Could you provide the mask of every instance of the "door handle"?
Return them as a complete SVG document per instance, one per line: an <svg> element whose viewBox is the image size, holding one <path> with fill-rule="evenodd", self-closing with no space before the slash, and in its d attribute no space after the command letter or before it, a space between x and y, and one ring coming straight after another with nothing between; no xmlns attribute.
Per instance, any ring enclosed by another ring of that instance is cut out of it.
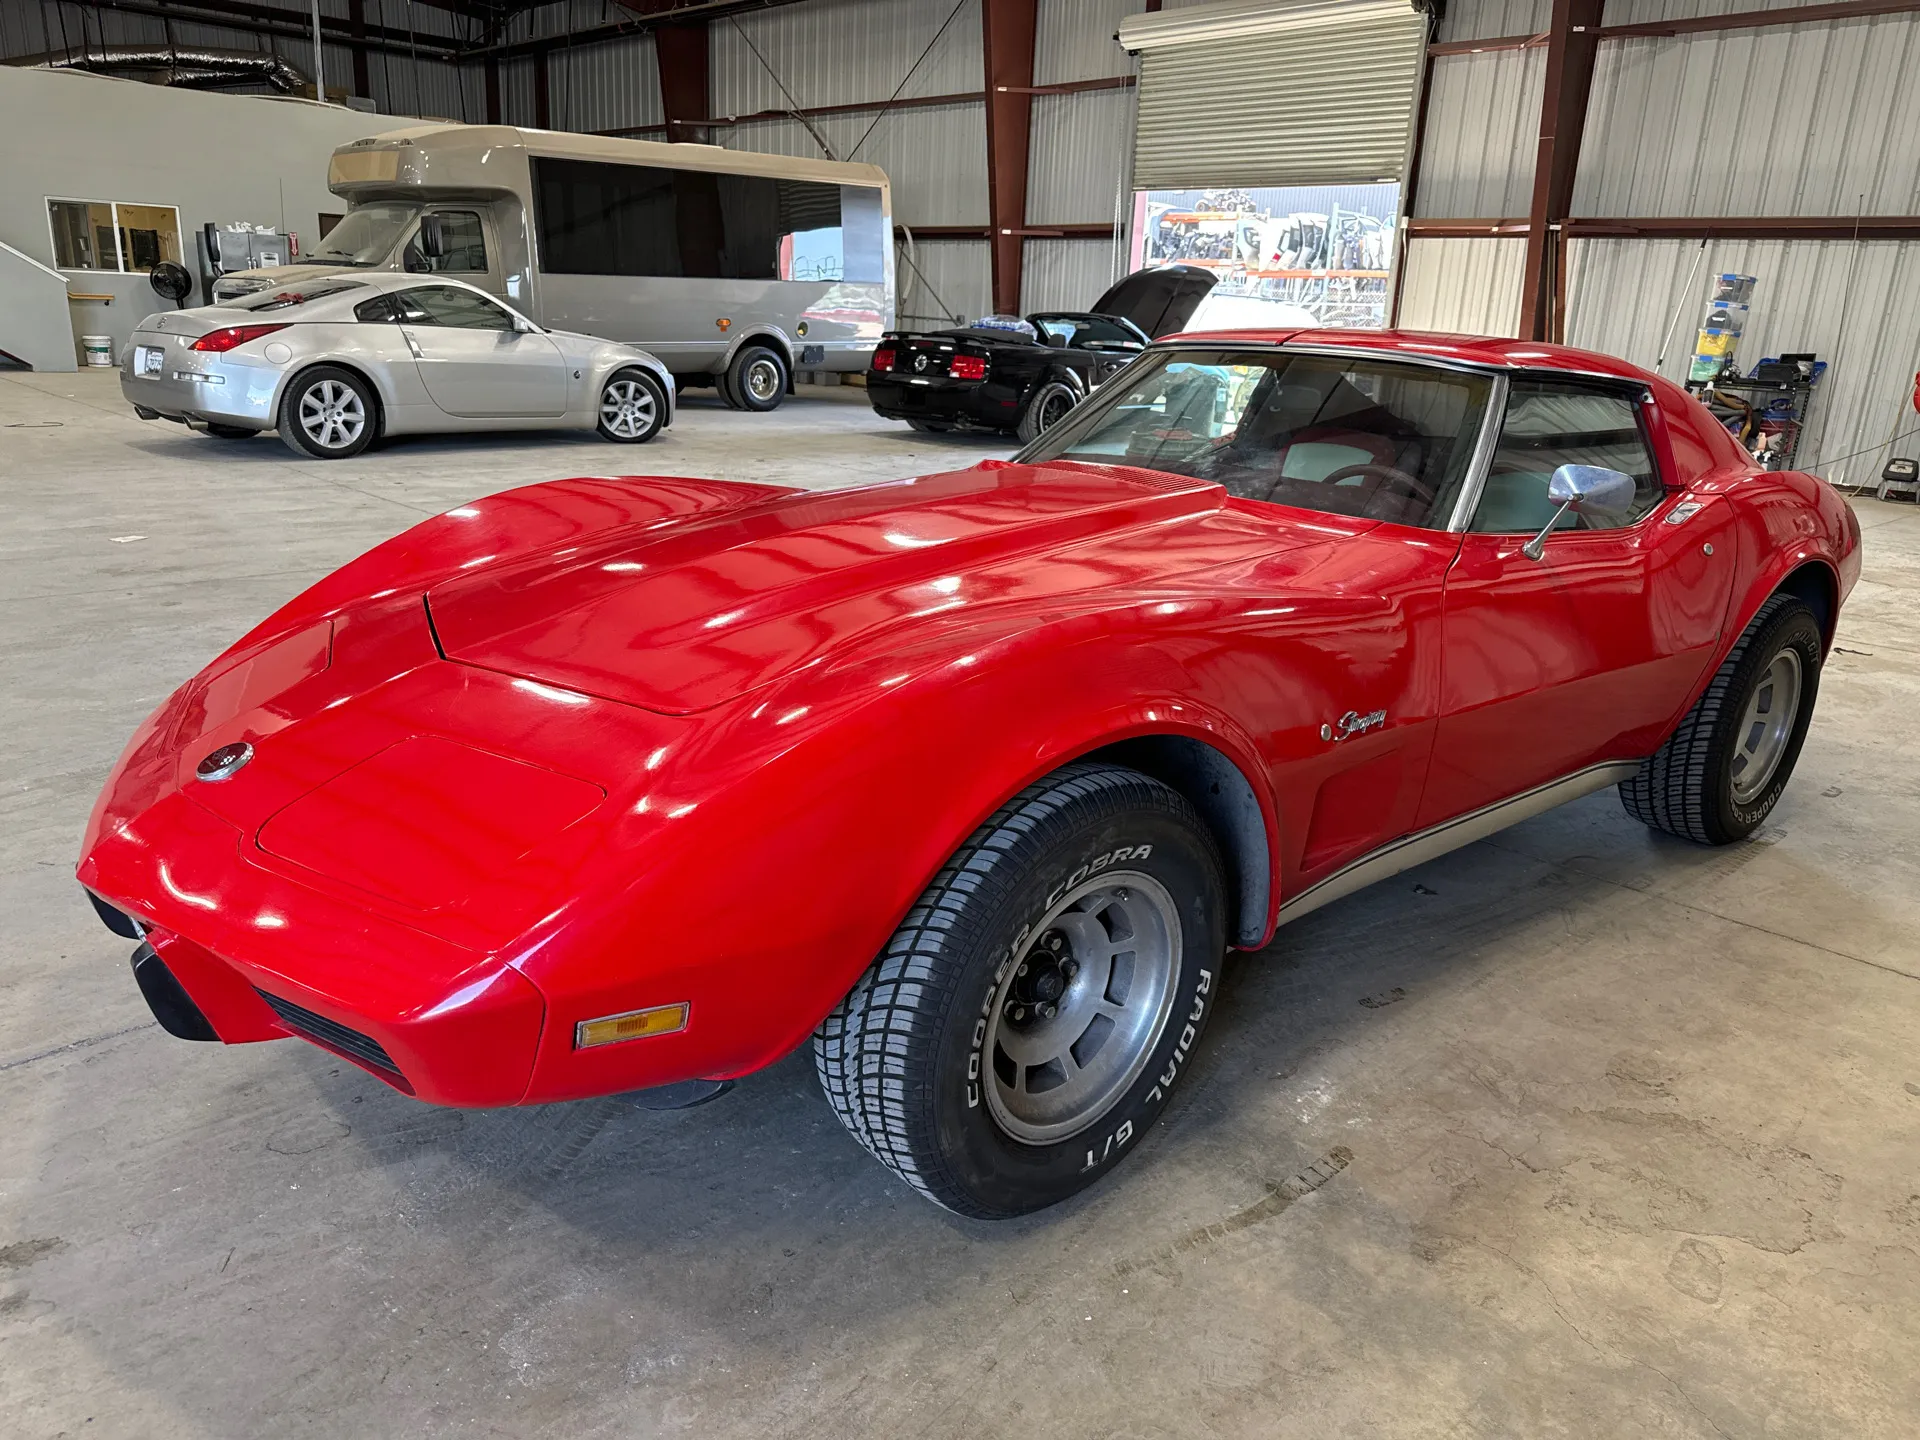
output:
<svg viewBox="0 0 1920 1440"><path fill-rule="evenodd" d="M401 331L408 345L412 355L416 359L424 358L422 349L412 331L403 327Z"/></svg>

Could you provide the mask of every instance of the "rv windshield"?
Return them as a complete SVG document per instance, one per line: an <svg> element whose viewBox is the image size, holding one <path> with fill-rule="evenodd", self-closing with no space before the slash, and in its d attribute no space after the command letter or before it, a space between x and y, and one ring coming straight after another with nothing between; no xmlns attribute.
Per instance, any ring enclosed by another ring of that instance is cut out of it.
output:
<svg viewBox="0 0 1920 1440"><path fill-rule="evenodd" d="M380 264L391 254L402 235L418 213L417 207L403 204L369 204L351 209L332 230L309 259L314 263L369 267Z"/></svg>

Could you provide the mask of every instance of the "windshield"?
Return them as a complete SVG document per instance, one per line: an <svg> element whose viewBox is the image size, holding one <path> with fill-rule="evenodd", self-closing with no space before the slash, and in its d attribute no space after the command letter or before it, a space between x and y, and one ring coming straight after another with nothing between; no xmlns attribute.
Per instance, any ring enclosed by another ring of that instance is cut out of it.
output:
<svg viewBox="0 0 1920 1440"><path fill-rule="evenodd" d="M314 262L369 267L382 263L392 252L402 233L418 214L417 207L396 203L358 206L350 210L334 227L309 259Z"/></svg>
<svg viewBox="0 0 1920 1440"><path fill-rule="evenodd" d="M1136 466L1213 481L1241 498L1431 528L1445 528L1467 475L1494 384L1488 375L1429 366L1276 350L1170 349L1147 354L1122 371L1018 457L1025 463L1065 460Z"/></svg>

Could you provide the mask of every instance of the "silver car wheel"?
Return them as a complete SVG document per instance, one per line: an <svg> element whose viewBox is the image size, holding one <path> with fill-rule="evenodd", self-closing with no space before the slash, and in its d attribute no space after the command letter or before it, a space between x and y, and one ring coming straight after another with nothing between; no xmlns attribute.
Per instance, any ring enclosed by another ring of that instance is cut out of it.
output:
<svg viewBox="0 0 1920 1440"><path fill-rule="evenodd" d="M1127 1092L1144 1068L1167 1024L1181 960L1181 924L1177 905L1162 883L1140 872L1109 872L1069 890L1033 929L1028 950L1000 981L993 997L983 1049L990 1073L986 1091L990 1112L1004 1133L1032 1145L1052 1144L1094 1124Z"/></svg>
<svg viewBox="0 0 1920 1440"><path fill-rule="evenodd" d="M616 379L608 384L603 391L599 412L602 423L607 430L622 438L638 438L652 426L656 413L655 399L643 383L632 379Z"/></svg>
<svg viewBox="0 0 1920 1440"><path fill-rule="evenodd" d="M743 373L741 382L747 393L754 401L765 404L776 399L781 392L783 379L779 365L770 358L759 358L749 365Z"/></svg>
<svg viewBox="0 0 1920 1440"><path fill-rule="evenodd" d="M360 397L351 387L332 379L324 379L311 386L301 395L298 410L298 421L305 434L319 447L330 450L343 449L355 443L365 430L366 412Z"/></svg>
<svg viewBox="0 0 1920 1440"><path fill-rule="evenodd" d="M1731 764L1731 789L1736 803L1749 804L1766 788L1779 766L1792 736L1802 691L1802 662L1799 652L1790 645L1777 653L1753 690L1734 741L1735 749Z"/></svg>

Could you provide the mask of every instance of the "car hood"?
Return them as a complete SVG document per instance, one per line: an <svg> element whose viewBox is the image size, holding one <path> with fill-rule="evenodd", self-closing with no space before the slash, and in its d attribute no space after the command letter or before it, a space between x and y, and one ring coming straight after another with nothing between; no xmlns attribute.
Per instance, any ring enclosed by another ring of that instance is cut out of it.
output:
<svg viewBox="0 0 1920 1440"><path fill-rule="evenodd" d="M1153 339L1182 330L1201 301L1214 289L1219 277L1212 271L1201 267L1178 264L1145 268L1121 278L1090 307L1091 313L1115 316L1129 320Z"/></svg>
<svg viewBox="0 0 1920 1440"><path fill-rule="evenodd" d="M440 583L428 591L428 608L447 659L669 714L688 714L727 701L884 632L963 619L965 610L1014 597L1044 606L1080 592L1116 593L1121 582L1160 578L1172 528L1216 513L1227 497L1212 483L1121 467L989 464L982 467L856 490L788 493L733 512L654 525L617 527L584 544L541 550Z"/></svg>

